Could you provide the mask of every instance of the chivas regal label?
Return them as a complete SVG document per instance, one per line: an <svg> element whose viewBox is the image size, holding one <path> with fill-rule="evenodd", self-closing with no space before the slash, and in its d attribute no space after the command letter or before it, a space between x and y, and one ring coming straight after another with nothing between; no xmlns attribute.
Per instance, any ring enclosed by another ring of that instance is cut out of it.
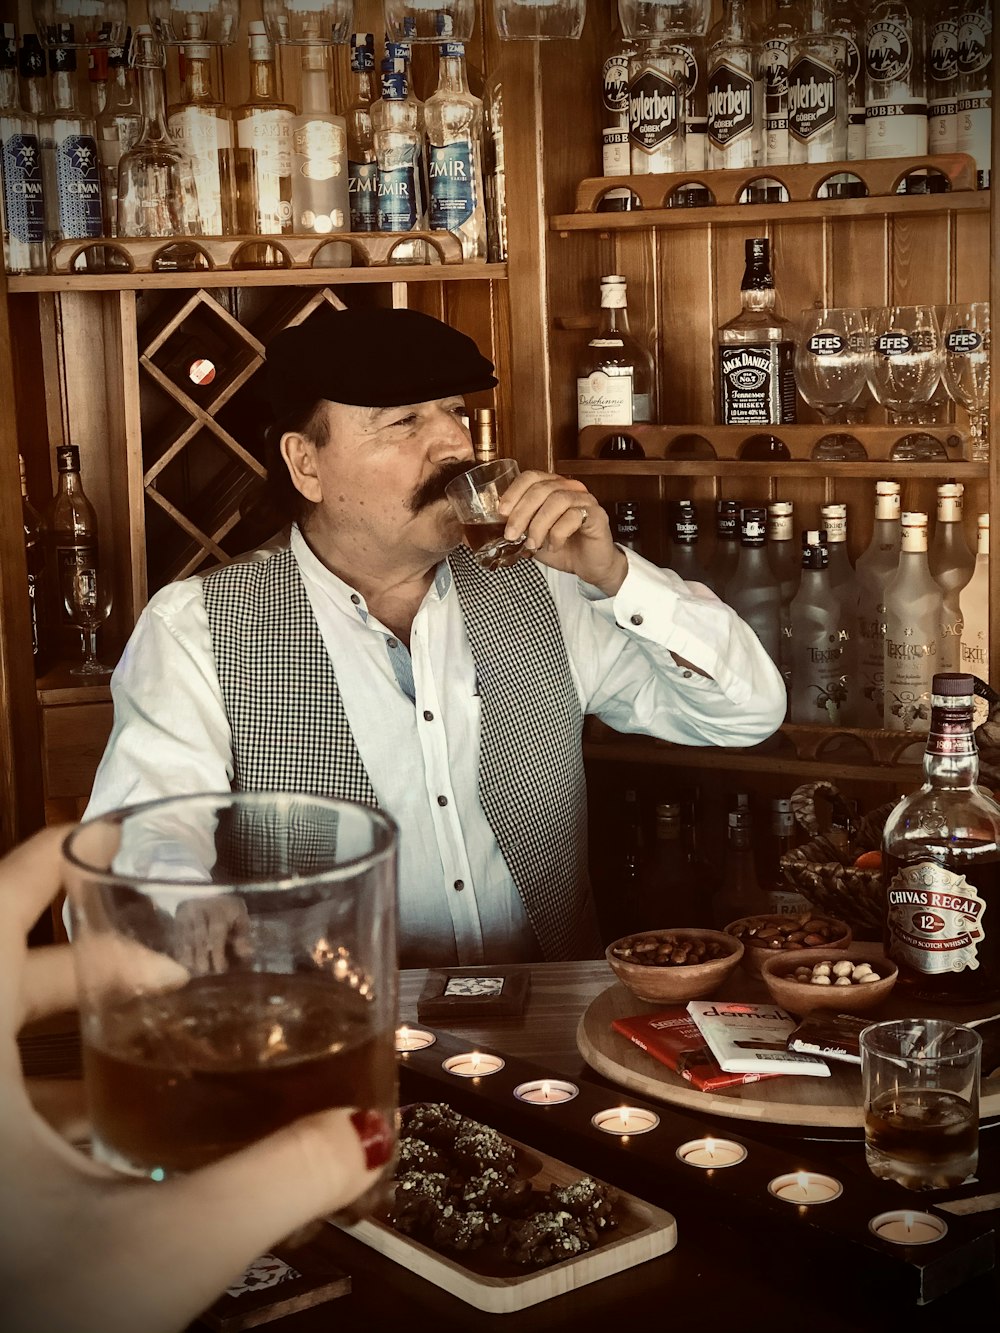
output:
<svg viewBox="0 0 1000 1333"><path fill-rule="evenodd" d="M648 153L653 153L678 134L682 123L680 112L680 91L676 83L661 71L646 67L631 83L629 89L629 131L631 144Z"/></svg>
<svg viewBox="0 0 1000 1333"><path fill-rule="evenodd" d="M799 141L807 141L836 122L838 113L837 96L838 75L835 69L811 57L803 57L795 60L790 70L788 100L790 133Z"/></svg>
<svg viewBox="0 0 1000 1333"><path fill-rule="evenodd" d="M44 239L44 210L40 147L37 137L31 134L14 134L5 139L0 146L0 177L3 183L3 205L6 224L11 237L25 244L41 244Z"/></svg>
<svg viewBox="0 0 1000 1333"><path fill-rule="evenodd" d="M866 49L866 73L871 80L879 82L896 82L907 78L913 62L913 46L910 34L905 26L890 20L886 20L870 25L867 32Z"/></svg>
<svg viewBox="0 0 1000 1333"><path fill-rule="evenodd" d="M978 949L985 936L983 924L986 902L964 876L932 862L919 862L899 869L887 888L887 923L890 957L918 972L932 974L973 970L979 967Z"/></svg>
<svg viewBox="0 0 1000 1333"><path fill-rule="evenodd" d="M708 136L719 149L725 149L739 139L753 132L756 114L753 77L723 60L710 72L708 80Z"/></svg>

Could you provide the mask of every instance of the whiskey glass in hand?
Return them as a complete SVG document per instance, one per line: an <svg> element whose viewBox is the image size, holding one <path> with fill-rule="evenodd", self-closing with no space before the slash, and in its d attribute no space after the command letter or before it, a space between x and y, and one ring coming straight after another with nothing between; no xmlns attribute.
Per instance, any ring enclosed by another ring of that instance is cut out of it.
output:
<svg viewBox="0 0 1000 1333"><path fill-rule="evenodd" d="M448 483L444 493L462 525L466 542L477 564L490 572L509 566L528 553L523 551L527 535L511 541L504 536L507 520L500 510L501 498L520 472L517 462L512 459L496 459L473 467Z"/></svg>
<svg viewBox="0 0 1000 1333"><path fill-rule="evenodd" d="M969 412L971 440L971 460L977 462L988 462L989 452L988 420L990 389L990 307L988 301L948 306L942 328L944 351L944 382L950 398Z"/></svg>
<svg viewBox="0 0 1000 1333"><path fill-rule="evenodd" d="M71 622L80 629L84 648L84 660L70 668L70 675L88 677L109 674L112 669L98 660L96 648L98 630L107 619L112 608L113 594L110 574L97 568L70 564L61 570L61 588L63 604Z"/></svg>
<svg viewBox="0 0 1000 1333"><path fill-rule="evenodd" d="M849 308L827 308L818 305L800 315L800 335L796 347L794 365L797 390L803 400L829 422L858 397L866 383L867 365L865 321L861 310ZM818 440L810 457L820 460L863 460L868 457L864 447L851 433L829 433Z"/></svg>

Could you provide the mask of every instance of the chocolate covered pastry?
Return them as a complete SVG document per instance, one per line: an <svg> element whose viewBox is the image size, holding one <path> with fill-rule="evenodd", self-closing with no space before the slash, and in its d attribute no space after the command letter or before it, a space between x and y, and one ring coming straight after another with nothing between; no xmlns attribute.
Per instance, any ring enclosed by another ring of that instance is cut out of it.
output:
<svg viewBox="0 0 1000 1333"><path fill-rule="evenodd" d="M463 1117L445 1103L419 1103L404 1108L401 1114L401 1130L403 1135L419 1138L436 1147L446 1147L453 1143L462 1126L466 1123Z"/></svg>
<svg viewBox="0 0 1000 1333"><path fill-rule="evenodd" d="M401 1176L410 1170L449 1173L450 1165L446 1157L436 1148L422 1139L405 1135L399 1141L397 1175Z"/></svg>
<svg viewBox="0 0 1000 1333"><path fill-rule="evenodd" d="M546 1206L550 1209L567 1211L583 1223L590 1240L595 1242L600 1232L617 1226L614 1211L616 1196L613 1190L590 1177L584 1177L564 1187L551 1187L546 1198Z"/></svg>
<svg viewBox="0 0 1000 1333"><path fill-rule="evenodd" d="M589 1250L592 1245L586 1234L585 1224L568 1212L561 1210L538 1213L510 1223L504 1247L504 1257L515 1263L523 1265L545 1265L558 1262Z"/></svg>

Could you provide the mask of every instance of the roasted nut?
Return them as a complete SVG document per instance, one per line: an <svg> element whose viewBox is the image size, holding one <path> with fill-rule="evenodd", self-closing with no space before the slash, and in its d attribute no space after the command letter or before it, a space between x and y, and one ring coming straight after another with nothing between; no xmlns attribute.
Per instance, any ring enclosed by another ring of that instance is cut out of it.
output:
<svg viewBox="0 0 1000 1333"><path fill-rule="evenodd" d="M867 984L880 980L879 976L868 963L855 964L846 959L840 959L833 962L818 962L810 969L804 966L797 967L789 978L803 984L844 986Z"/></svg>
<svg viewBox="0 0 1000 1333"><path fill-rule="evenodd" d="M725 957L730 951L720 941L681 937L668 932L629 937L621 942L611 950L615 957L627 962L650 966L684 966Z"/></svg>

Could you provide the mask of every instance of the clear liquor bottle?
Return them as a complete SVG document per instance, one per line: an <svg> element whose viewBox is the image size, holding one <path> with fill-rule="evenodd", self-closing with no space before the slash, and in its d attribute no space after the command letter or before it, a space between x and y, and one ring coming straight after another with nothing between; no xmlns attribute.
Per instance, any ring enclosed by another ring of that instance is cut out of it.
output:
<svg viewBox="0 0 1000 1333"><path fill-rule="evenodd" d="M798 31L798 16L794 0L776 0L772 13L761 33L761 73L764 84L765 107L764 116L764 163L769 166L790 163L788 82L791 44Z"/></svg>
<svg viewBox="0 0 1000 1333"><path fill-rule="evenodd" d="M707 65L706 37L698 34L682 32L670 34L670 49L683 59L685 70L684 93L684 129L685 143L684 170L699 173L708 167ZM712 202L706 187L693 185L674 192L670 200L671 206L706 206Z"/></svg>
<svg viewBox="0 0 1000 1333"><path fill-rule="evenodd" d="M775 665L780 667L781 649L781 589L769 562L766 546L766 508L753 506L742 508L740 518L740 550L736 567L725 586L725 600L753 630Z"/></svg>
<svg viewBox="0 0 1000 1333"><path fill-rule="evenodd" d="M843 38L846 46L846 70L848 109L847 160L862 160L866 157L864 52L865 46L865 21L855 0L829 0L830 32ZM843 181L842 192L848 192L848 183Z"/></svg>
<svg viewBox="0 0 1000 1333"><path fill-rule="evenodd" d="M45 205L38 121L35 115L21 109L18 96L16 35L13 24L3 23L0 27L0 221L2 225L4 265L8 273L44 272L47 264L45 233Z"/></svg>
<svg viewBox="0 0 1000 1333"><path fill-rule="evenodd" d="M669 539L668 566L683 579L708 586L709 578L698 556L699 531L696 507L692 500L677 500L669 502Z"/></svg>
<svg viewBox="0 0 1000 1333"><path fill-rule="evenodd" d="M602 176L629 175L631 171L629 141L629 60L635 46L624 37L617 23L601 71L602 139ZM626 188L609 190L601 200L600 211L629 211L632 206L632 193Z"/></svg>
<svg viewBox="0 0 1000 1333"><path fill-rule="evenodd" d="M684 122L687 64L683 53L667 40L643 42L629 59L629 136L631 173L636 175L679 172L686 166L686 144Z"/></svg>
<svg viewBox="0 0 1000 1333"><path fill-rule="evenodd" d="M329 46L313 43L302 49L300 88L301 113L294 117L292 129L292 197L293 231L298 234L332 236L349 229L349 212L346 119L331 110ZM335 267L350 267L352 259L350 246L344 243L331 245L323 249L323 261Z"/></svg>
<svg viewBox="0 0 1000 1333"><path fill-rule="evenodd" d="M63 653L71 653L79 640L79 632L73 624L60 592L75 571L96 571L98 567L98 531L96 514L85 492L81 478L79 448L67 444L56 449L58 488L45 516L45 534L47 551L46 569L49 579L53 626L57 627L58 644Z"/></svg>
<svg viewBox="0 0 1000 1333"><path fill-rule="evenodd" d="M487 216L488 261L494 263L506 262L508 255L504 128L504 98L502 77L499 71L493 71L484 87L484 182Z"/></svg>
<svg viewBox="0 0 1000 1333"><path fill-rule="evenodd" d="M425 103L424 114L428 148L429 198L428 222L431 230L449 230L461 240L464 260L486 260L487 240L483 172L483 102L469 90L465 64L464 43L446 40L439 45L439 71L437 88Z"/></svg>
<svg viewBox="0 0 1000 1333"><path fill-rule="evenodd" d="M854 568L849 558L847 528L847 505L840 503L832 502L821 506L820 512L822 525L827 534L829 583L836 593L849 607L854 601Z"/></svg>
<svg viewBox="0 0 1000 1333"><path fill-rule="evenodd" d="M719 930L742 917L768 912L770 908L768 896L760 884L757 876L752 840L751 814L748 806L741 806L728 814L728 837L726 855L720 884L711 897L712 925Z"/></svg>
<svg viewBox="0 0 1000 1333"><path fill-rule="evenodd" d="M769 241L765 238L752 238L745 242L746 265L741 285L741 309L739 314L719 328L718 341L720 400L719 410L721 424L762 425L793 423L796 419L796 391L794 375L795 328L777 311L774 283L771 271Z"/></svg>
<svg viewBox="0 0 1000 1333"><path fill-rule="evenodd" d="M142 130L142 113L137 90L129 63L131 36L130 32L124 46L109 48L108 53L109 77L105 105L96 122L105 210L110 235L117 235L118 169L122 155L134 146Z"/></svg>
<svg viewBox="0 0 1000 1333"><path fill-rule="evenodd" d="M426 228L426 208L423 190L422 109L417 100L409 96L405 62L398 59L387 59L382 62L381 81L382 97L371 107L378 170L379 202L379 231L403 233ZM399 244L391 255L393 263L422 263L426 256L425 242L415 241Z"/></svg>
<svg viewBox="0 0 1000 1333"><path fill-rule="evenodd" d="M100 237L105 231L96 130L93 119L79 111L76 100L76 50L71 47L49 46L52 109L39 117L39 135L42 157L47 236L50 246L64 240ZM73 25L63 25L60 34L64 40L73 40Z"/></svg>
<svg viewBox="0 0 1000 1333"><path fill-rule="evenodd" d="M960 604L963 624L961 658L963 671L970 672L989 683L990 659L989 628L990 616L989 579L990 514L982 513L977 518L977 552L972 576L960 594Z"/></svg>
<svg viewBox="0 0 1000 1333"><path fill-rule="evenodd" d="M429 183L425 115L425 103L417 95L412 62L412 45L407 41L395 43L386 40L385 44L386 60L402 62L401 67L406 79L406 100L416 118L420 146L419 161L422 196L426 213L429 197ZM412 26L407 18L404 22L404 29L409 31Z"/></svg>
<svg viewBox="0 0 1000 1333"><path fill-rule="evenodd" d="M180 101L168 107L167 124L169 135L191 160L197 196L197 211L201 234L209 236L231 235L236 229L235 207L236 199L232 110L218 97L215 87L212 46L189 45L182 48L183 88Z"/></svg>
<svg viewBox="0 0 1000 1333"><path fill-rule="evenodd" d="M88 82L90 93L90 107L92 115L96 121L106 105L110 75L108 37L110 33L110 25L106 24L102 26L102 44L88 50Z"/></svg>
<svg viewBox="0 0 1000 1333"><path fill-rule="evenodd" d="M963 498L964 486L960 483L949 482L938 485L936 520L933 537L928 547L928 565L930 572L942 590L943 599L940 650L940 668L945 671L961 671L962 618L959 595L973 575L976 559L966 540L963 522Z"/></svg>
<svg viewBox="0 0 1000 1333"><path fill-rule="evenodd" d="M790 149L789 160L793 163L840 161L846 159L848 124L847 49L844 38L833 32L827 0L805 0L801 28L793 40L789 58L788 92Z"/></svg>
<svg viewBox="0 0 1000 1333"><path fill-rule="evenodd" d="M34 670L36 676L42 674L48 665L48 645L47 622L48 601L47 592L44 530L41 517L29 500L24 459L19 454L19 465L23 535L27 573L27 584Z"/></svg>
<svg viewBox="0 0 1000 1333"><path fill-rule="evenodd" d="M875 517L872 537L866 549L858 558L855 568L856 610L855 655L857 682L850 719L852 725L874 728L883 727L884 709L884 649L887 588L898 567L901 542L900 502L900 483L893 481L877 481L876 486Z"/></svg>
<svg viewBox="0 0 1000 1333"><path fill-rule="evenodd" d="M979 761L973 730L973 677L963 673L935 673L931 687L932 714L923 763L924 784L893 808L882 831L883 877L886 897L886 953L899 965L899 986L911 999L945 1003L988 1003L1000 998L1000 879L1000 806L978 785Z"/></svg>
<svg viewBox="0 0 1000 1333"><path fill-rule="evenodd" d="M292 141L294 106L279 99L273 48L262 22L252 21L249 26L250 94L248 100L233 111L236 147L237 226L240 233L246 235L281 235L293 232L292 179ZM265 250L261 259L273 259L273 254Z"/></svg>
<svg viewBox="0 0 1000 1333"><path fill-rule="evenodd" d="M842 601L831 585L829 576L827 534L824 530L808 530L803 533L802 575L800 586L791 606L791 666L790 719L793 723L836 726L843 723L842 711L848 710L851 684L844 651L846 624Z"/></svg>
<svg viewBox="0 0 1000 1333"><path fill-rule="evenodd" d="M736 568L740 552L740 503L735 500L721 499L716 501L716 544L708 566L709 586L720 598L725 599L725 587Z"/></svg>
<svg viewBox="0 0 1000 1333"><path fill-rule="evenodd" d="M927 733L930 721L932 677L938 671L943 597L940 587L929 571L927 557L927 514L918 512L904 512L901 517L901 549L898 567L885 591L884 692L883 726L888 730L919 734Z"/></svg>
<svg viewBox="0 0 1000 1333"><path fill-rule="evenodd" d="M962 10L958 42L958 121L956 141L957 150L972 155L977 163L978 188L985 189L990 187L992 101L992 33L991 0L967 0Z"/></svg>
<svg viewBox="0 0 1000 1333"><path fill-rule="evenodd" d="M865 41L866 103L866 158L877 158L924 155L927 151L927 101L924 50L925 30L923 6L913 0L877 0L868 12Z"/></svg>
<svg viewBox="0 0 1000 1333"><path fill-rule="evenodd" d="M347 135L348 183L351 232L366 233L378 230L378 173L371 113L373 98L374 38L372 33L353 33L351 39L351 72L352 94L344 113Z"/></svg>
<svg viewBox="0 0 1000 1333"><path fill-rule="evenodd" d="M750 5L744 0L724 0L722 17L709 36L707 62L708 166L714 169L759 166L763 159L764 95L759 66L760 54L756 31L750 16Z"/></svg>
<svg viewBox="0 0 1000 1333"><path fill-rule="evenodd" d="M932 155L957 152L958 113L958 42L962 0L943 0L929 20L927 35L928 148Z"/></svg>
<svg viewBox="0 0 1000 1333"><path fill-rule="evenodd" d="M767 505L767 539L768 559L780 591L780 628L779 667L787 690L790 686L791 672L790 652L791 642L791 604L800 584L802 567L801 550L795 539L793 503L789 501L773 501Z"/></svg>
<svg viewBox="0 0 1000 1333"><path fill-rule="evenodd" d="M590 425L624 426L655 420L655 373L652 356L630 330L627 306L627 283L623 275L605 275L600 278L601 308L600 327L583 352L577 375L577 417L579 431Z"/></svg>

